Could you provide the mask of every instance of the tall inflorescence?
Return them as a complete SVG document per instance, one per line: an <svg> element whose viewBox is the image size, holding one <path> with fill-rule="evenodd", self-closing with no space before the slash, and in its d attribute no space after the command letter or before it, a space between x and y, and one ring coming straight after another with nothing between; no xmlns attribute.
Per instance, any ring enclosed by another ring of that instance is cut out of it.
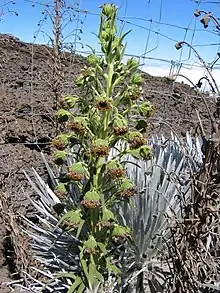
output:
<svg viewBox="0 0 220 293"><path fill-rule="evenodd" d="M139 63L133 57L122 63L126 46L122 43L128 33L123 34L117 30L116 21L118 8L112 4L106 4L102 7L100 27L98 37L100 41L103 57L98 56L94 53L87 57L88 67L83 68L81 73L76 80L76 85L86 93L83 97L70 95L61 98L62 107L57 113L60 123L66 123L68 131L59 135L52 141L57 150L55 157L55 163L60 166L61 172L60 182L55 191L65 207L70 210L65 214L64 210L59 224L75 235L80 241L80 258L81 269L75 280L77 288L91 288L96 284L105 282L110 274L115 275L120 281L120 265L117 261L115 254L118 246L132 240L132 230L128 227L119 226L114 207L124 200L129 204L131 197L135 196L136 188L134 184L126 175L126 166L120 161L124 155L129 154L136 158L148 160L152 155L152 150L147 144L146 134L148 127L147 119L152 115L154 109L152 105L142 97L142 89L143 77L138 71ZM114 158L109 156L111 149L115 148L120 141L124 146ZM80 197L71 202L69 198L73 186L79 190Z"/></svg>

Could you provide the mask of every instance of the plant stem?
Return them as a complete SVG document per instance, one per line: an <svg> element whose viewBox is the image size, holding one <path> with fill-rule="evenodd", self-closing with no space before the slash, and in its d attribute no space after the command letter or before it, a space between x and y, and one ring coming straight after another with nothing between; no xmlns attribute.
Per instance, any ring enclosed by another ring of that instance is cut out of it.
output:
<svg viewBox="0 0 220 293"><path fill-rule="evenodd" d="M114 65L113 63L109 63L108 66L108 73L107 86L106 95L107 99L111 98L112 92L112 88L113 84L112 83L112 79L114 72Z"/></svg>

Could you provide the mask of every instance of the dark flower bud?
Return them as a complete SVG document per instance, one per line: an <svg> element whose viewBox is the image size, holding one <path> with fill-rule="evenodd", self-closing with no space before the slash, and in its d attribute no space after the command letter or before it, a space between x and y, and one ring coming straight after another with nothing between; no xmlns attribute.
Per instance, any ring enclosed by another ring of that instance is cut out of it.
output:
<svg viewBox="0 0 220 293"><path fill-rule="evenodd" d="M66 122L69 118L70 114L71 116L70 112L64 109L60 109L57 114L59 122Z"/></svg>
<svg viewBox="0 0 220 293"><path fill-rule="evenodd" d="M182 42L179 42L175 44L175 48L178 50L182 48L183 46Z"/></svg>
<svg viewBox="0 0 220 293"><path fill-rule="evenodd" d="M111 99L105 99L107 98L100 96L102 97L97 98L96 101L96 106L100 111L104 112L110 110L112 108Z"/></svg>
<svg viewBox="0 0 220 293"><path fill-rule="evenodd" d="M66 152L64 151L58 151L55 156L55 161L54 159L55 164L60 165L64 164L64 163L66 160Z"/></svg>
<svg viewBox="0 0 220 293"><path fill-rule="evenodd" d="M209 24L210 20L210 17L207 15L203 17L200 21L204 26L204 28L207 28Z"/></svg>

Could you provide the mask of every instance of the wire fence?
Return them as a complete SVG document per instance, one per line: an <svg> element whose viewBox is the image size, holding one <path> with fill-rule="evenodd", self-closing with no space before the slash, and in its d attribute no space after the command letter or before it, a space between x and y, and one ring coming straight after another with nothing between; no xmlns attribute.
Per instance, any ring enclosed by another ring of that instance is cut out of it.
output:
<svg viewBox="0 0 220 293"><path fill-rule="evenodd" d="M151 18L147 19L141 17L125 15L118 17L119 22L127 25L132 28L137 28L137 33L143 37L147 32L142 50L143 54L131 54L127 51L127 56L133 56L141 58L144 60L153 60L155 61L169 63L170 67L181 64L188 66L190 65L192 70L195 67L203 67L200 65L196 65L191 50L187 50L188 57L187 58L189 65L183 57L183 49L179 54L176 59L160 58L152 55L155 50L163 48L163 39L170 41L170 48L175 45L176 42L187 40L193 47L213 47L212 57L216 57L219 50L220 44L219 42L195 43L194 41L198 33L202 33L204 36L203 40L210 39L205 37L209 34L219 40L219 31L213 30L213 27L203 29L201 24L194 18L192 10L192 17L186 26L182 26L174 23L163 22L162 20L164 0L161 0L159 15L158 19ZM75 30L81 30L83 33L83 27L88 17L99 16L99 14L95 12L84 9L80 9L80 1L75 1L76 5L72 7L77 17L77 21ZM35 6L40 6L44 9L53 9L53 3L50 1L41 2L32 0L22 0ZM75 33L75 37L71 39L71 43L78 52L87 54L87 51L76 49L80 45L85 48L87 44L83 42L78 42L77 37L78 37ZM45 14L44 18L39 21L37 30L34 35L34 39L37 39L39 33L42 33L42 27L49 15ZM182 39L178 39L171 34L160 32L164 31L164 27L174 28L178 30L178 34ZM155 35L157 39L157 43L154 47L151 43L152 35ZM197 1L197 9L203 3L212 3L205 1ZM155 1L148 1L149 7ZM220 64L216 62L214 70ZM6 5L12 2L14 1L6 1ZM194 61L190 63L191 56ZM152 26L157 25L157 30ZM123 2L128 3L128 0ZM34 40L33 43L37 41ZM71 25L73 25L72 21Z"/></svg>
<svg viewBox="0 0 220 293"><path fill-rule="evenodd" d="M158 0L158 9L157 14L146 15L146 18L137 16L128 15L128 7L131 0L125 0L120 2L120 12L118 18L119 24L125 25L126 29L133 29L132 34L140 35L141 45L136 51L129 51L129 45L124 58L134 57L140 60L142 70L150 74L163 75L169 76L176 80L187 82L187 78L192 79L194 84L204 77L202 91L209 90L210 86L207 80L208 73L203 63L195 57L194 53L191 47L186 47L179 51L175 51L175 44L180 41L187 42L193 47L205 54L212 48L212 52L208 54L212 60L206 62L207 67L213 74L217 76L220 67L219 56L220 47L219 36L220 32L211 25L205 30L200 22L194 15L194 10L184 25L163 20L166 12L164 8L165 0ZM14 110L7 112L11 117L22 118L30 118L34 130L32 139L24 142L9 142L2 140L1 144L45 145L50 144L50 141L40 142L37 130L35 118L44 115L48 115L49 119L54 123L51 109L42 112L42 110L36 110L35 103L35 89L34 85L40 81L36 78L34 66L36 62L35 53L36 49L35 44L42 43L42 35L46 38L44 43L52 47L53 45L54 36L48 33L52 31L53 25L54 1L45 1L23 0L23 2L33 7L33 11L37 10L41 15L33 36L31 55L30 75L26 77L25 82L30 84L28 95L29 97L30 110L22 113ZM99 13L90 10L83 6L80 0L73 1L59 1L63 5L62 18L63 24L61 38L63 49L67 52L75 53L86 56L92 52L87 40L88 36L88 29L91 23L96 23L98 28L97 18L99 17ZM19 16L18 1L6 1L0 7L0 17L6 18L11 13ZM75 69L75 55L73 54L68 64L68 73L65 77L65 87L67 91L72 91L72 73ZM146 89L146 95L153 94L159 95L163 97L169 97L173 95L174 91L174 84L167 92L163 90L155 88ZM214 1L195 1L195 8L199 9L204 4L219 4ZM154 0L146 1L146 6L149 12L154 4ZM183 91L181 94L192 98L197 98L198 94L188 93ZM173 56L168 58L166 52L167 47L174 53ZM96 49L97 55L102 55L102 52ZM0 115L4 117L4 110L0 110ZM179 121L185 121L183 117ZM192 119L192 122L199 121ZM164 122L169 123L169 119ZM202 35L205 37L198 37Z"/></svg>

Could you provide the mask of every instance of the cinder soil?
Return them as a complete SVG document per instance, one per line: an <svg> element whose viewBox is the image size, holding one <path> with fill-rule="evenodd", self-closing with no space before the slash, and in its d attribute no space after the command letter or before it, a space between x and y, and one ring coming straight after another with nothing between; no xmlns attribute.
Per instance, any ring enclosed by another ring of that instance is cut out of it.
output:
<svg viewBox="0 0 220 293"><path fill-rule="evenodd" d="M23 213L27 216L31 216L33 212L28 201L28 196L34 195L24 177L23 170L29 170L32 166L46 178L46 171L40 156L40 150L44 151L49 161L51 153L50 142L56 133L56 125L54 121L55 103L55 97L51 85L53 81L53 61L48 48L44 46L27 44L11 36L0 34L0 199L4 197L10 198L10 211ZM198 119L195 109L199 111L205 129L209 131L209 122L207 112L202 98L188 85L181 83L175 83L167 78L153 77L145 73L144 94L156 107L156 114L151 120L151 126L150 133L156 135L170 135L171 128L177 135L183 135L188 130L194 131L198 124ZM12 279L11 273L16 272L16 267L12 267L14 254L10 236L11 230L9 218L2 212L3 208L0 204L0 293L11 292L4 283ZM64 66L64 81L62 88L62 93L75 93L74 79L85 64L85 58L76 55L66 54L63 58L62 62ZM214 110L214 104L211 100L207 100L212 113Z"/></svg>

